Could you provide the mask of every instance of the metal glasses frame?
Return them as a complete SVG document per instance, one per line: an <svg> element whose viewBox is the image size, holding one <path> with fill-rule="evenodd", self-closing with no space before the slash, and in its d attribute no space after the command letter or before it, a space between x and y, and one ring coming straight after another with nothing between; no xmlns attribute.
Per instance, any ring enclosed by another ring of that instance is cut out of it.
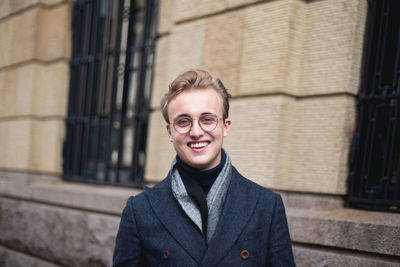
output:
<svg viewBox="0 0 400 267"><path fill-rule="evenodd" d="M195 119L190 118L191 122L190 126L188 129L188 130L181 132L183 131L178 130L176 125L176 121L175 121L172 123L171 123L176 131L181 134L185 134L191 131L191 130L193 126L193 122L196 120L197 120L199 126L202 130L206 132L210 132L217 128L219 121L223 118L216 116L218 115L212 114L209 114L205 115L201 115L199 119ZM213 129L209 129L209 130L204 129L200 121L202 116L213 116L217 119L216 122L216 123Z"/></svg>

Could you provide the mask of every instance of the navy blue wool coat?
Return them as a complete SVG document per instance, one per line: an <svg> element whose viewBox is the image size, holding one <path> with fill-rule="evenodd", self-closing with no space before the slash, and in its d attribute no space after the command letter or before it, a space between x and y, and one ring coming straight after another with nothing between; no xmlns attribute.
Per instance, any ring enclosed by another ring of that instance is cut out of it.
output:
<svg viewBox="0 0 400 267"><path fill-rule="evenodd" d="M153 187L134 197L129 198L123 212L117 236L113 260L113 266L167 266L181 267L200 266L204 267L219 266L235 267L240 266L295 266L293 258L292 249L284 207L279 195L252 182L242 176L233 168L232 177L221 216L213 236L208 245L199 229L184 212L173 195L169 176Z"/></svg>

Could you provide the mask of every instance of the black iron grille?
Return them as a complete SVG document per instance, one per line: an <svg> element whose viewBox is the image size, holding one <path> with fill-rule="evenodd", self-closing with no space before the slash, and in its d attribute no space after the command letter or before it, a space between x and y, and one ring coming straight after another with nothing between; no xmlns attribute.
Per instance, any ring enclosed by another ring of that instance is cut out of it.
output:
<svg viewBox="0 0 400 267"><path fill-rule="evenodd" d="M349 201L351 205L375 209L384 209L396 211L400 211L400 72L400 0L376 0L368 2L369 8L368 13L362 84L358 100L358 112L357 125L350 158L349 191Z"/></svg>
<svg viewBox="0 0 400 267"><path fill-rule="evenodd" d="M155 49L158 0L78 0L74 2L72 23L73 41L72 58L70 64L70 89L68 115L66 122L66 140L64 144L63 178L69 180L100 183L141 186L143 181L146 141Z"/></svg>

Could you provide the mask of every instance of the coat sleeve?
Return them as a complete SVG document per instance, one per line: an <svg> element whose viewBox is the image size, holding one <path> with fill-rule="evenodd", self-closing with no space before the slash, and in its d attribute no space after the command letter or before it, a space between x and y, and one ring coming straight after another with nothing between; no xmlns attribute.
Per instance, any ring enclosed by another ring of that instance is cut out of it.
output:
<svg viewBox="0 0 400 267"><path fill-rule="evenodd" d="M295 266L292 249L291 241L284 206L280 195L277 195L270 231L270 236L268 252L267 256L268 262L267 266L289 266Z"/></svg>
<svg viewBox="0 0 400 267"><path fill-rule="evenodd" d="M130 266L145 266L142 257L142 251L140 242L137 230L133 206L134 197L130 197L127 202L122 214L118 232L117 234L114 252L113 257L113 265L111 265L115 267Z"/></svg>

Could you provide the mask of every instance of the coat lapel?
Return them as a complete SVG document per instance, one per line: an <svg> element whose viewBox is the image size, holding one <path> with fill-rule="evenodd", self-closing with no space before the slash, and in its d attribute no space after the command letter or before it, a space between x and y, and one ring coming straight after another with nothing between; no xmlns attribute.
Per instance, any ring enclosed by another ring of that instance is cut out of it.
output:
<svg viewBox="0 0 400 267"><path fill-rule="evenodd" d="M240 235L251 216L255 207L259 196L256 192L255 187L239 174L235 168L233 168L231 184L228 190L224 208L213 236L209 244L208 248L201 264L201 266L216 266L222 258L231 248Z"/></svg>
<svg viewBox="0 0 400 267"><path fill-rule="evenodd" d="M174 197L170 185L170 177L169 177L153 188L146 190L145 196L146 195L155 214L174 239L186 250L188 254L192 256L195 261L200 264L207 248L206 242L201 233L197 227L184 212Z"/></svg>

